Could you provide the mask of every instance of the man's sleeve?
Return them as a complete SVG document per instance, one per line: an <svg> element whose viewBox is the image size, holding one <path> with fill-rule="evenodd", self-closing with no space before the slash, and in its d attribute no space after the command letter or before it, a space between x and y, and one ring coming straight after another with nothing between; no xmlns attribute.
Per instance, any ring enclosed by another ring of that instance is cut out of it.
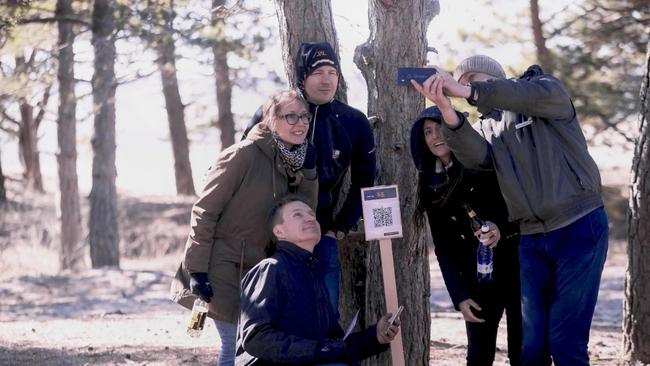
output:
<svg viewBox="0 0 650 366"><path fill-rule="evenodd" d="M548 74L528 79L497 79L481 82L472 82L478 90L477 106L480 110L486 108L491 108L516 112L529 116L545 118L551 120L559 120L572 121L575 115L575 110L568 94L561 82Z"/></svg>
<svg viewBox="0 0 650 366"><path fill-rule="evenodd" d="M442 124L442 133L447 143L457 159L467 168L478 169L483 169L490 168L491 164L491 152L489 144L485 139L476 129L472 127L463 114L457 112L458 117L462 123L457 128L452 129L445 123Z"/></svg>
<svg viewBox="0 0 650 366"><path fill-rule="evenodd" d="M345 341L352 357L355 361L360 361L378 354L385 351L389 348L389 344L380 344L377 338L376 331L376 324L361 331L351 334Z"/></svg>
<svg viewBox="0 0 650 366"><path fill-rule="evenodd" d="M216 225L224 208L239 188L250 163L240 147L235 146L222 152L207 173L205 186L198 199L191 209L190 233L186 245L184 260L184 266L190 273L199 272L208 272L209 262L213 244Z"/></svg>
<svg viewBox="0 0 650 366"><path fill-rule="evenodd" d="M260 106L256 111L249 122L248 123L244 130L244 131L240 140L241 141L245 140L249 132L253 129L255 125L262 121L263 117L263 106Z"/></svg>
<svg viewBox="0 0 650 366"><path fill-rule="evenodd" d="M376 153L372 129L365 115L360 113L356 126L357 138L352 141L353 147L353 151L351 161L351 185L345 201L334 222L333 228L348 233L357 223L361 215L362 210L360 189L366 187L370 187L374 185L376 170Z"/></svg>
<svg viewBox="0 0 650 366"><path fill-rule="evenodd" d="M245 276L242 284L241 307L238 342L246 352L252 356L269 362L281 364L289 363L304 364L312 363L315 359L318 340L307 339L288 334L278 330L276 325L280 315L280 294L277 290L283 287L278 268L276 264L271 262L265 262L254 268Z"/></svg>

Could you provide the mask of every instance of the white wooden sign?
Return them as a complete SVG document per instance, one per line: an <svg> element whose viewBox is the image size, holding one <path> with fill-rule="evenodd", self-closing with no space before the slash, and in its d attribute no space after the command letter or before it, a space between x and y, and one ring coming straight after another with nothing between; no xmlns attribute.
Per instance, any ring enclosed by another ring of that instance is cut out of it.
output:
<svg viewBox="0 0 650 366"><path fill-rule="evenodd" d="M367 241L377 239L400 238L403 236L400 211L398 190L397 185L392 185L388 186L378 186L361 189L365 236Z"/></svg>

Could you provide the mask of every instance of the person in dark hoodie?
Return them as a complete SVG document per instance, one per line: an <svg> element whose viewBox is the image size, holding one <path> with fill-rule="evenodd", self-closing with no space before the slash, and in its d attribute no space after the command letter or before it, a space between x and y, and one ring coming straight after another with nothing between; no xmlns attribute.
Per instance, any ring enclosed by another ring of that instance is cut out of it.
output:
<svg viewBox="0 0 650 366"><path fill-rule="evenodd" d="M497 332L504 310L507 316L508 354L511 365L520 365L521 334L522 330L519 283L518 246L519 238L517 225L508 222L508 214L493 171L465 169L450 150L441 133L441 113L437 107L430 107L423 111L413 125L411 132L411 154L418 173L418 198L415 214L417 222L423 220L425 211L430 226L435 252L446 287L456 310L461 311L466 323L468 347L467 356L467 366L492 365L495 355ZM473 232L463 204L469 205L479 217L489 223L491 231L481 239L494 250L494 271L492 281L479 283L477 276L477 262L476 255L479 241Z"/></svg>
<svg viewBox="0 0 650 366"><path fill-rule="evenodd" d="M307 138L316 146L319 190L316 214L324 234L314 253L320 258L319 269L323 275L332 306L338 315L338 309L340 268L337 244L351 229L355 228L361 214L361 201L360 188L374 185L376 166L374 139L371 127L365 115L361 112L334 98L337 90L340 72L339 61L337 56L329 43L302 43L295 61L297 85L309 103L309 107L312 117ZM351 173L351 185L345 200L336 216L334 211L340 196L344 176L349 169ZM259 109L245 131L249 130L263 117Z"/></svg>
<svg viewBox="0 0 650 366"><path fill-rule="evenodd" d="M597 165L589 154L573 103L564 86L559 80L543 72L539 66L533 64L519 79L506 79L502 67L495 59L482 55L474 55L466 59L457 66L453 76L441 69L421 85L413 82L416 89L439 107L443 117L443 135L457 158L467 167L485 167L494 169L511 218L519 222L521 235L520 252L523 334L522 364L535 366L558 365L582 366L589 365L588 343L591 324L608 247L608 224L601 193L601 180ZM482 113L480 122L471 127L464 115L455 111L448 97L464 97Z"/></svg>
<svg viewBox="0 0 650 366"><path fill-rule="evenodd" d="M315 270L317 259L312 253L321 236L320 228L313 211L302 197L289 195L275 202L271 208L269 216L269 225L273 235L278 240L276 252L269 258L265 259L248 272L242 281L241 308L237 338L236 366L263 365L358 365L361 360L385 351L398 332L400 323L398 317L393 325L389 325L390 313L384 315L377 324L343 338L343 332L329 303L328 295L321 277Z"/></svg>

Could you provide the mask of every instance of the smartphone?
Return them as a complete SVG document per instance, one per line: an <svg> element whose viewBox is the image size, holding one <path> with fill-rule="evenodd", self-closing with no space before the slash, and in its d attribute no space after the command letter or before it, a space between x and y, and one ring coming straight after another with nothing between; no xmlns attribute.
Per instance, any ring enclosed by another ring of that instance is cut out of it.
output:
<svg viewBox="0 0 650 366"><path fill-rule="evenodd" d="M411 85L409 80L414 80L420 84L421 84L432 75L438 71L434 68L428 68L422 67L418 68L406 67L399 67L397 70L397 81L398 85Z"/></svg>
<svg viewBox="0 0 650 366"><path fill-rule="evenodd" d="M398 310L394 313L388 321L389 326L392 326L396 320L400 315L404 308L404 306L399 306Z"/></svg>

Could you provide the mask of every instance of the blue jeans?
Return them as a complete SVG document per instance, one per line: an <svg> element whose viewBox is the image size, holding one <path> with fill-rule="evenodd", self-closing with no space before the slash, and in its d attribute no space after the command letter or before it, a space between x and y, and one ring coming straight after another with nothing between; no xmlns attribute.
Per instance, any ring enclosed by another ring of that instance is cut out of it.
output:
<svg viewBox="0 0 650 366"><path fill-rule="evenodd" d="M236 341L237 325L227 322L214 319L214 322L221 341L220 348L217 366L234 366L236 347Z"/></svg>
<svg viewBox="0 0 650 366"><path fill-rule="evenodd" d="M314 248L314 253L319 259L317 266L319 274L321 275L328 293L331 305L338 320L339 316L339 292L340 264L338 255L337 240L323 234L320 241Z"/></svg>
<svg viewBox="0 0 650 366"><path fill-rule="evenodd" d="M538 366L551 365L551 356L555 366L572 366L589 365L588 346L590 327L597 299L601 276L608 249L608 227L606 213L601 206L568 226L545 233L521 236L520 252L523 328L522 366L531 365Z"/></svg>

